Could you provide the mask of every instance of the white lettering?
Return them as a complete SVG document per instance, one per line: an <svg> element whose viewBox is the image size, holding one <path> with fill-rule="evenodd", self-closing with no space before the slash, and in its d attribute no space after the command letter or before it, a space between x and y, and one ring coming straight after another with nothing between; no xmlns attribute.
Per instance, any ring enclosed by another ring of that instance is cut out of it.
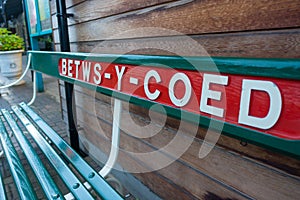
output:
<svg viewBox="0 0 300 200"><path fill-rule="evenodd" d="M71 77L72 77L73 73L72 75L72 68L73 60L69 59L68 62L68 76Z"/></svg>
<svg viewBox="0 0 300 200"><path fill-rule="evenodd" d="M101 83L101 75L99 71L102 69L101 65L98 63L96 63L94 67L94 71L95 75L94 79L94 83L98 85L99 84Z"/></svg>
<svg viewBox="0 0 300 200"><path fill-rule="evenodd" d="M238 123L247 125L263 129L268 129L275 125L279 118L281 112L282 104L281 94L279 89L278 88L273 82L269 81L247 80L243 80L242 87L242 91L240 103L240 110L239 114ZM262 118L251 116L249 114L250 102L251 92L252 90L256 90L263 91L267 92L270 98L270 105L268 114L266 116Z"/></svg>
<svg viewBox="0 0 300 200"><path fill-rule="evenodd" d="M74 62L76 69L76 79L78 79L78 76L79 72L78 74L80 62L79 60L75 60Z"/></svg>
<svg viewBox="0 0 300 200"><path fill-rule="evenodd" d="M119 90L121 90L121 83L123 75L125 71L125 67L123 65L120 72L119 68L120 67L116 65L115 68L117 75L118 79L118 83L117 88Z"/></svg>
<svg viewBox="0 0 300 200"><path fill-rule="evenodd" d="M204 74L203 76L203 80L201 96L200 107L200 111L210 114L220 117L223 117L224 113L224 109L215 107L210 105L208 105L208 99L211 99L220 101L222 93L219 91L214 91L209 89L210 83L212 83L222 85L227 85L228 83L228 76L224 76L209 74Z"/></svg>
<svg viewBox="0 0 300 200"><path fill-rule="evenodd" d="M169 85L169 95L171 100L173 104L179 107L182 107L186 105L190 99L191 95L191 84L189 79L188 76L183 73L176 73L171 79ZM174 88L177 81L178 81L180 80L184 83L185 87L185 92L184 96L180 99L178 99L175 95L175 93Z"/></svg>
<svg viewBox="0 0 300 200"><path fill-rule="evenodd" d="M160 91L156 89L152 94L149 90L148 84L151 77L153 77L157 83L161 82L161 80L160 76L157 71L153 70L149 70L151 71L148 71L145 77L144 82L144 90L146 95L150 100L154 100L157 99L160 94Z"/></svg>
<svg viewBox="0 0 300 200"><path fill-rule="evenodd" d="M90 75L91 62L84 62L83 60L82 64L83 74L83 80L85 81L89 81Z"/></svg>
<svg viewBox="0 0 300 200"><path fill-rule="evenodd" d="M66 75L67 71L66 63L67 63L66 59L62 59L62 74L65 75Z"/></svg>

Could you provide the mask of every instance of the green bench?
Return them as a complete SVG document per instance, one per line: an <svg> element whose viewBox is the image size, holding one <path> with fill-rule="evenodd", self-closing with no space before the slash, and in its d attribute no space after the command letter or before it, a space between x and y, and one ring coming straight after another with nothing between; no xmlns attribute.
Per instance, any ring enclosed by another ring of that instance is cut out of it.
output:
<svg viewBox="0 0 300 200"><path fill-rule="evenodd" d="M47 199L94 199L98 197L102 199L123 199L120 194L113 189L98 172L97 172L64 140L38 115L25 103L21 103L12 107L11 112L3 108L0 112L0 137L2 149L2 155L4 154L8 163L16 188L19 194L20 199L37 199L37 196L29 179L11 139L12 136L15 137L39 183ZM29 141L28 134L31 137L44 154L52 166L68 188L70 192L69 194L62 194L60 186L55 183L32 145ZM1 177L0 186L0 199L3 200L7 199L4 185ZM81 177L79 178L79 173Z"/></svg>
<svg viewBox="0 0 300 200"><path fill-rule="evenodd" d="M289 93L299 86L300 74L300 59L266 59L181 57L175 56L117 55L99 55L83 53L42 52L31 51L31 69L57 78L63 81L96 91L114 98L114 110L111 153L107 162L100 174L94 171L72 148L25 103L12 107L12 113L2 109L0 128L2 147L6 156L17 187L21 197L35 199L34 193L5 128L9 126L22 148L24 153L35 173L48 199L58 199L64 197L54 183L16 122L16 117L34 139L68 187L73 196L79 199L94 198L65 163L71 163L98 195L105 199L121 199L118 193L111 188L102 177L110 171L116 160L118 154L119 136L119 127L122 109L122 100L145 108L160 112L172 117L210 128L225 135L281 152L294 157L300 158L300 145L299 134L295 134L295 127L290 125L296 121L290 120L290 116L299 117L299 113L295 113L289 108L295 101L300 102ZM256 110L256 106L251 107L252 102L251 95L257 98L256 90L266 94L256 102L258 107L269 103L268 109ZM0 195L4 200L5 193L2 186ZM277 130L285 130L283 135ZM209 142L213 145L218 141ZM218 86L211 89L211 85ZM158 104L163 107L152 106Z"/></svg>

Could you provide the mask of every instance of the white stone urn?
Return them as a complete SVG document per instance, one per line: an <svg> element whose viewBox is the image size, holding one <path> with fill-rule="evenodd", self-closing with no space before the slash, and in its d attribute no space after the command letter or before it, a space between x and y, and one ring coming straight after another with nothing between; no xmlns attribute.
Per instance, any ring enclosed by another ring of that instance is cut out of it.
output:
<svg viewBox="0 0 300 200"><path fill-rule="evenodd" d="M22 72L22 53L25 51L23 50L14 50L10 51L0 51L0 71L1 77L7 78L10 81L8 82L13 82L15 81L21 76ZM20 84L24 83L25 82L21 82Z"/></svg>

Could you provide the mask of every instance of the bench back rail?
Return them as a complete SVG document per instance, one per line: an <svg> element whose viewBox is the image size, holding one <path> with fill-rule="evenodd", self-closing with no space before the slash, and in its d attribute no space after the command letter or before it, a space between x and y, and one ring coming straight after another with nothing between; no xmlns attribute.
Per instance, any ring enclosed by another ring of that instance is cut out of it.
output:
<svg viewBox="0 0 300 200"><path fill-rule="evenodd" d="M299 113L293 105L300 101L291 91L295 91L300 85L300 59L264 59L242 58L218 58L196 57L162 56L138 55L110 55L66 52L43 52L31 51L32 57L31 68L36 71L41 72L67 82L75 84L121 100L135 104L139 106L159 112L166 112L170 116L206 127L214 125L214 129L226 135L295 157L300 159L300 135L297 130L288 124L295 123L295 118L300 119ZM251 91L265 91L273 101L269 103L266 97L261 104L271 105L267 117L251 117L250 111ZM225 110L216 106L210 107L206 105L209 99L220 101L226 93L229 109ZM186 89L182 99L178 99L174 93L175 84L178 80L184 82ZM151 92L147 85L151 78L155 78L157 90ZM224 93L210 89L209 84L225 86ZM162 79L171 75L174 74L168 86ZM201 98L194 101L188 99L194 91L197 98ZM151 107L156 104L163 105L164 111L159 107ZM133 88L145 88L142 92ZM211 91L212 94L203 92L204 90ZM196 101L199 105L189 105ZM271 124L264 127L265 122ZM168 93L168 98L163 94ZM269 119L275 123L269 123Z"/></svg>

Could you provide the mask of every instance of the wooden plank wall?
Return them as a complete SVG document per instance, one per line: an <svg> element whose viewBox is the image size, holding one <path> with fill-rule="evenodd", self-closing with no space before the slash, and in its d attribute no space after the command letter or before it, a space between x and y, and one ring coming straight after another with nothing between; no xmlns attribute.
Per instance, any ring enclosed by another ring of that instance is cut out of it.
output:
<svg viewBox="0 0 300 200"><path fill-rule="evenodd" d="M160 0L133 0L129 1L113 0L66 0L69 13L74 13L74 18L69 18L69 31L72 51L79 52L109 53L120 54L126 53L133 54L171 55L175 54L193 56L208 55L214 56L300 58L300 1L278 0L269 1L247 0L202 0L196 1L186 0L182 1ZM134 173L133 175L160 197L166 199L246 199L250 198L263 199L296 199L300 194L300 161L284 155L253 145L242 146L239 141L222 135L218 142L218 146L204 159L198 159L199 148L207 131L201 127L195 127L191 124L187 124L183 127L184 136L194 140L192 144L180 158L165 168L156 171L144 173ZM88 151L93 146L98 146L101 151L108 153L110 146L112 115L111 99L102 95L76 87L76 105L78 122L84 131L81 136L90 142L83 142ZM140 139L121 132L121 144L122 149L118 161L125 170L149 170L150 164L133 156L125 151L138 152L149 152L154 151L166 145L174 136L177 132L179 121L170 117L160 132L153 137ZM147 110L131 105L123 110L123 114L129 111L131 116L139 125L146 125L150 123ZM55 47L59 52L59 42L56 18L55 0L51 2ZM201 45L203 49L194 48L191 44L191 39ZM198 130L195 139L190 131L194 128ZM127 120L123 117L122 126L126 129ZM157 114L157 119L162 118Z"/></svg>

